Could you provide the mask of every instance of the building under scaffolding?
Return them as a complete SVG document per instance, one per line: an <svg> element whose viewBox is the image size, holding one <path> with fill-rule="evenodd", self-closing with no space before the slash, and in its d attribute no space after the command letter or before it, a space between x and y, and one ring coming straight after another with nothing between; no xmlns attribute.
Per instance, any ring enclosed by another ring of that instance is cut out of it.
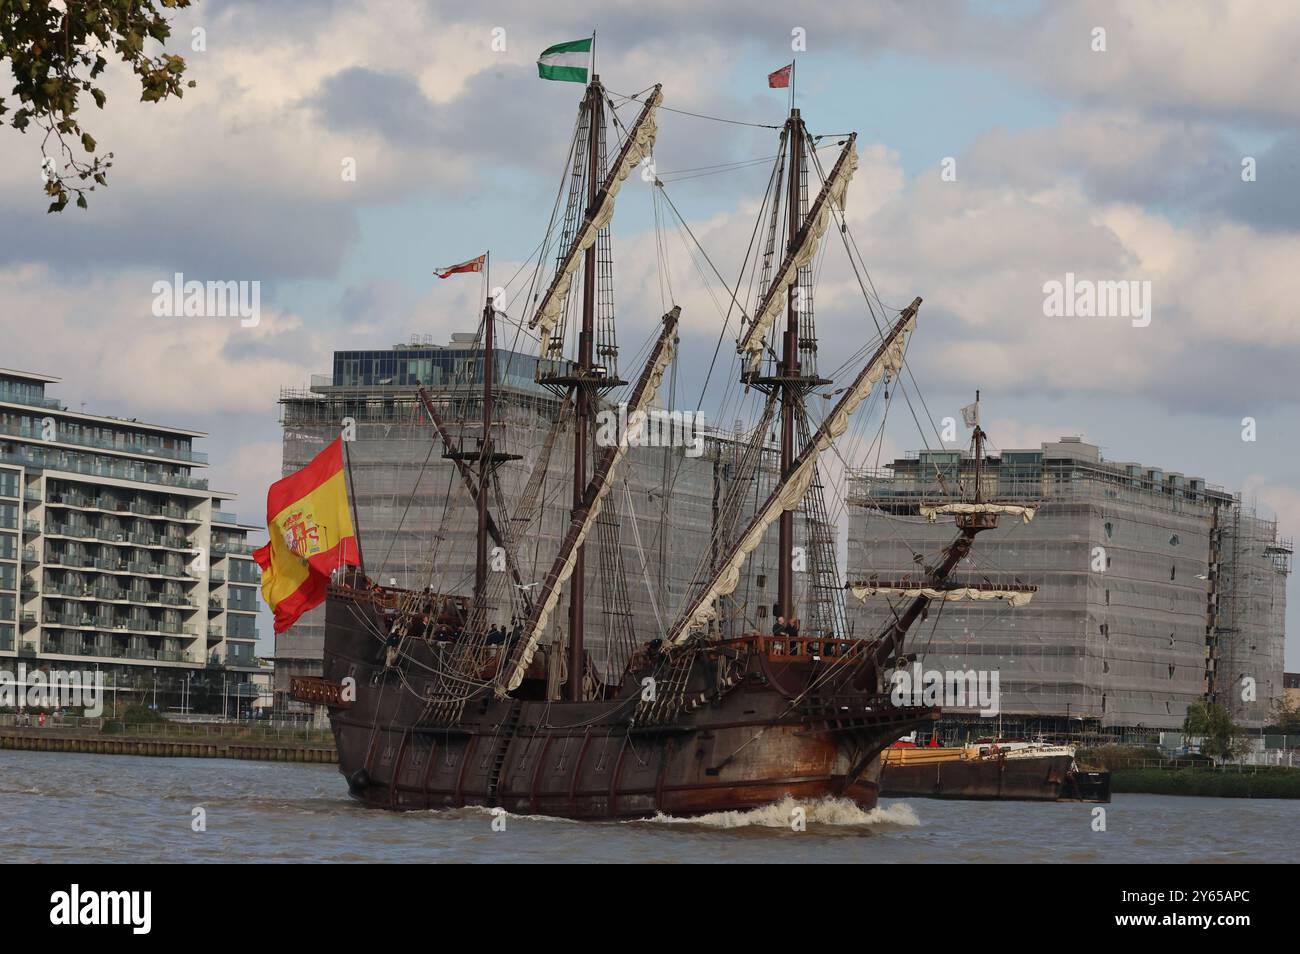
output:
<svg viewBox="0 0 1300 954"><path fill-rule="evenodd" d="M423 340L382 350L335 352L332 374L314 376L310 388L282 389L283 473L298 471L352 419L356 434L348 444L356 523L368 576L385 584L469 595L474 577L476 522L474 505L415 392L423 382L458 444L472 451L480 438L481 349L474 334L458 334L444 347ZM588 605L585 640L597 678L618 679L632 639L642 642L662 635L699 573L726 551L712 530L726 520L720 513L749 440L738 424L733 432L704 429L698 455L682 446L632 447L596 524L586 565ZM499 469L491 507L507 513L524 496L533 465L544 452L561 399L535 382L537 358L498 348L495 359L494 446L523 458ZM542 514L518 554L526 584L542 580L568 522L571 503L571 434L567 428L558 434L550 459L559 463L542 488ZM776 590L775 545L765 544L754 554L734 595L724 600L718 624L726 633L769 629ZM277 691L281 699L291 677L320 674L324 609L309 612L277 640ZM827 518L810 513L795 526L811 562L833 557L834 537ZM741 498L740 526L772 485L776 453L770 446ZM827 599L817 588L817 573L797 575L809 627ZM495 607L495 620L508 625L509 607ZM437 542L436 566L427 565Z"/></svg>
<svg viewBox="0 0 1300 954"><path fill-rule="evenodd" d="M1098 448L1071 437L1030 450L1013 450L987 459L982 477L984 499L1042 505L1030 523L1004 517L999 529L982 534L979 547L953 576L986 583L1038 585L1031 604L1013 610L1002 603L936 603L912 644L926 670L998 670L1003 728L1074 734L1087 730L1134 733L1181 727L1189 703L1204 698L1224 704L1242 726L1264 726L1282 695L1285 587L1292 552L1290 541L1278 539L1275 522L1260 518L1240 498L1193 478L1132 463L1103 461ZM974 462L966 452L940 451L900 459L884 469L850 475L849 576L860 576L866 566L883 577L915 575L951 537L951 526L925 523L918 505L954 501L973 492ZM893 608L877 598L849 609L858 629L878 629L892 618ZM974 723L975 713L953 712L953 721ZM993 729L968 725L952 733Z"/></svg>

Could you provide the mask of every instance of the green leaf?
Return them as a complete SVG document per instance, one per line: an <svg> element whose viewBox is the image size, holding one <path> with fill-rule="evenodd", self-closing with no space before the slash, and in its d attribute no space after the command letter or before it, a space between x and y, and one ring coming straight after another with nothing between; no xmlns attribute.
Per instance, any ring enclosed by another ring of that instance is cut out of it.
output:
<svg viewBox="0 0 1300 954"><path fill-rule="evenodd" d="M92 136L88 133L83 133L81 139L82 145L86 152L93 153L96 147L96 142Z"/></svg>

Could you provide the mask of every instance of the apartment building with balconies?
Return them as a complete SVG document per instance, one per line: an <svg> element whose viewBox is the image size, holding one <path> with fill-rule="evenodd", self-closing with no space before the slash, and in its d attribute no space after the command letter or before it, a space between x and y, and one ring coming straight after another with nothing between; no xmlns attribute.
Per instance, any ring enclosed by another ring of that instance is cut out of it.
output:
<svg viewBox="0 0 1300 954"><path fill-rule="evenodd" d="M0 665L13 671L17 665L104 670L107 684L125 689L146 684L165 693L192 682L196 670L231 669L244 681L258 669L255 653L260 576L248 537L265 529L242 522L222 507L235 495L212 490L196 472L207 466L207 456L193 448L204 432L70 410L45 390L59 378L0 368Z"/></svg>

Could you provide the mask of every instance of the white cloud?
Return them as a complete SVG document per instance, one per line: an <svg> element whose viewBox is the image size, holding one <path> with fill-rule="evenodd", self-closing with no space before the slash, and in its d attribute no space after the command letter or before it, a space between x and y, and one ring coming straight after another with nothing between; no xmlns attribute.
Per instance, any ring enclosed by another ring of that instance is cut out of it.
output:
<svg viewBox="0 0 1300 954"><path fill-rule="evenodd" d="M281 384L303 381L326 360L328 345L305 333L301 318L263 304L260 324L244 328L238 318L155 318L151 312L153 275L135 271L74 286L62 284L50 270L34 265L0 270L0 301L7 316L3 330L9 363L62 376L90 405L121 408L121 413L167 416L264 411L273 407Z"/></svg>

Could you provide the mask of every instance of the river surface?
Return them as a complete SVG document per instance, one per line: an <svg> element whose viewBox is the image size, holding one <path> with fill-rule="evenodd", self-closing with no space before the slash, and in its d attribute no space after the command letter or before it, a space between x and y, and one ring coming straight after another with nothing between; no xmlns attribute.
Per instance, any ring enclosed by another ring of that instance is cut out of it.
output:
<svg viewBox="0 0 1300 954"><path fill-rule="evenodd" d="M1093 804L890 800L868 813L846 802L782 803L758 810L689 820L666 818L617 823L581 823L531 816L494 817L488 810L472 809L395 814L361 807L351 802L335 765L0 751L0 837L8 862L638 862L775 863L808 862L872 863L949 862L1074 863L1293 862L1300 858L1300 805L1296 801L1121 795L1105 808L1105 831L1096 831ZM797 807L805 810L806 830L792 830ZM195 808L201 808L206 831L194 831Z"/></svg>

